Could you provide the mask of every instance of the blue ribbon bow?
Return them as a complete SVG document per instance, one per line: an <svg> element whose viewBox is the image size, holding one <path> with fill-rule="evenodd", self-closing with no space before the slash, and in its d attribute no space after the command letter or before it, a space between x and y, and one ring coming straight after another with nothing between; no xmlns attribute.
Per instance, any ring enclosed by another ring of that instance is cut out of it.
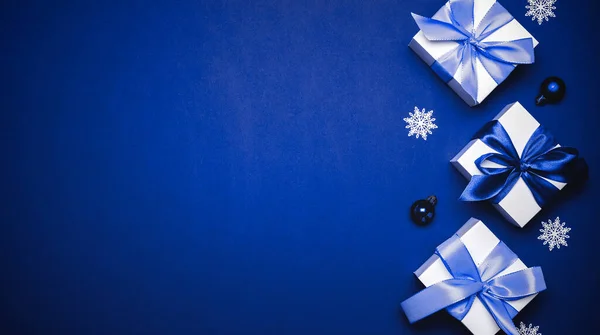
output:
<svg viewBox="0 0 600 335"><path fill-rule="evenodd" d="M478 297L501 329L506 333L512 335L520 335L511 319L519 312L506 302L521 299L545 290L546 286L541 268L537 267L529 268L505 275L497 276L517 260L517 256L502 242L496 246L479 267L476 266L467 249L458 236L456 234L437 248L436 253L441 259L453 278L438 283L428 287L400 304L411 323L418 321L444 308L455 318L462 320L470 310L476 296Z"/></svg>
<svg viewBox="0 0 600 335"><path fill-rule="evenodd" d="M503 6L495 2L477 27L474 26L474 0L450 0L450 6L445 6L438 13L440 20L425 17L412 13L413 18L427 39L431 41L455 41L459 43L456 48L448 52L434 62L432 69L446 82L450 81L460 67L462 72L462 86L476 104L477 100L478 84L476 70L476 60L478 59L496 83L500 84L511 72L517 64L530 64L534 62L534 47L532 38L527 38L498 42L483 42L488 37L514 19Z"/></svg>
<svg viewBox="0 0 600 335"><path fill-rule="evenodd" d="M583 176L577 173L574 163L583 161L578 155L578 151L570 147L558 147L553 137L541 126L537 128L528 141L520 158L505 128L497 120L488 123L475 136L496 152L482 155L474 162L483 175L474 175L460 197L464 201L479 201L491 199L495 203L499 203L512 189L520 177L521 177L532 193L539 206L543 207L546 202L560 190L546 179L566 183L570 183ZM485 161L493 162L503 166L498 168L483 167Z"/></svg>

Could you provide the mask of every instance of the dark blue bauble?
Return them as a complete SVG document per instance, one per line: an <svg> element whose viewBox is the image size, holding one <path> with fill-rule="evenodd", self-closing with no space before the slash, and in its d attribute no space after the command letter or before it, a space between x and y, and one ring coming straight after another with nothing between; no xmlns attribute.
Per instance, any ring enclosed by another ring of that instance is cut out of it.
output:
<svg viewBox="0 0 600 335"><path fill-rule="evenodd" d="M545 79L542 83L540 88L540 92L535 101L537 106L542 106L548 103L556 103L562 100L566 92L566 86L563 80L557 77L550 77Z"/></svg>
<svg viewBox="0 0 600 335"><path fill-rule="evenodd" d="M426 225L432 222L435 216L435 206L437 203L437 196L431 196L426 199L418 200L411 205L410 212L411 220L416 223L420 225Z"/></svg>

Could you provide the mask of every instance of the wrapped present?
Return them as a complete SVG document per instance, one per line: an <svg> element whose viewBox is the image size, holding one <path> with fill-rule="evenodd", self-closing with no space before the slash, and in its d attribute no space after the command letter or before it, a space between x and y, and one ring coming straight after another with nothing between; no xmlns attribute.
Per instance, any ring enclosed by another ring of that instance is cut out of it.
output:
<svg viewBox="0 0 600 335"><path fill-rule="evenodd" d="M446 309L451 315L459 320L475 335L494 335L501 329L507 334L520 335L512 320L515 315L534 299L537 294L546 289L543 273L540 267L527 268L525 264L479 220L472 218L453 236L438 247L434 255L414 273L426 288L403 302L401 306L411 323L418 321L442 309Z"/></svg>
<svg viewBox="0 0 600 335"><path fill-rule="evenodd" d="M494 0L449 0L431 19L414 14L412 15L421 30L412 38L409 47L419 55L470 107L480 103L501 83L505 80L518 64L530 64L534 62L534 48L538 43L528 31L499 3Z"/></svg>
<svg viewBox="0 0 600 335"><path fill-rule="evenodd" d="M525 226L541 209L550 199L570 182L574 182L583 177L575 167L585 164L584 160L578 157L577 149L559 146L554 139L520 103L516 102L505 107L495 119L484 126L474 137L450 162L470 181L460 198L464 201L479 201L490 200L499 212L512 223L520 227Z"/></svg>

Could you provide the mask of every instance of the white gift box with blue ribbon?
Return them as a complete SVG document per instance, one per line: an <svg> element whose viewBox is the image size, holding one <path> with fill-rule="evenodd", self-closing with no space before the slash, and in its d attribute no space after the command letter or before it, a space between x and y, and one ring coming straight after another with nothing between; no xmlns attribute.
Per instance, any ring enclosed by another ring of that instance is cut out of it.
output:
<svg viewBox="0 0 600 335"><path fill-rule="evenodd" d="M485 282L484 287L489 285L499 278L506 278L510 274L519 275L531 270L527 280L513 280L513 284L526 286L531 284L520 283L520 281L537 282L536 287L529 287L527 294L523 294L525 290L521 289L513 289L513 291L521 291L523 298L512 298L502 301L502 305L506 304L498 314L507 313L503 319L500 315L493 316L490 311L495 309L491 308L492 303L484 296L477 294L472 300L467 312L455 317L460 318L462 323L475 335L495 335L500 329L500 323L506 333L517 334L511 319L534 299L540 291L546 289L541 269L528 268L516 255L493 234L483 222L475 218L471 219L461 227L453 238L466 249ZM448 265L454 265L456 273L456 265L460 263L442 259L443 255L436 253L414 272L418 279L428 288L453 279L458 276L450 273ZM418 298L414 303L403 303L402 307L410 319L414 311L420 317L428 313L428 302L435 304L444 297L432 295L429 299ZM484 280L486 270L495 267L495 273ZM503 258L512 258L501 265L495 263ZM503 286L503 289L511 290L510 286ZM454 253L455 246L448 248ZM462 287L464 283L456 286ZM448 294L452 296L457 294Z"/></svg>
<svg viewBox="0 0 600 335"><path fill-rule="evenodd" d="M569 183L584 180L586 176L580 173L581 169L585 162L576 149L559 145L549 133L518 101L507 106L490 122L480 129L470 142L452 159L451 163L469 182L460 199L464 201L491 201L494 207L510 222L523 228L543 207L551 199Z"/></svg>
<svg viewBox="0 0 600 335"><path fill-rule="evenodd" d="M426 63L471 107L479 104L501 83L505 80L518 64L530 64L534 62L533 48L538 45L538 41L495 0L449 0L431 19L412 14L421 29L411 40L409 47Z"/></svg>

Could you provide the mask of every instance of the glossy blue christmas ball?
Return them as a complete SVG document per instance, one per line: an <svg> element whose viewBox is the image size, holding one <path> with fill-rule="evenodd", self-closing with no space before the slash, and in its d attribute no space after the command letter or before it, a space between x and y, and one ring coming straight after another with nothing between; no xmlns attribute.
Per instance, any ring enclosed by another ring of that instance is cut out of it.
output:
<svg viewBox="0 0 600 335"><path fill-rule="evenodd" d="M418 200L413 203L410 209L411 220L416 223L420 225L424 225L428 224L432 222L435 216L435 206L437 203L437 197L432 195L426 199Z"/></svg>
<svg viewBox="0 0 600 335"><path fill-rule="evenodd" d="M566 92L566 86L563 80L557 77L549 77L544 80L541 85L539 94L536 98L536 105L542 106L548 103L556 103L562 100Z"/></svg>

